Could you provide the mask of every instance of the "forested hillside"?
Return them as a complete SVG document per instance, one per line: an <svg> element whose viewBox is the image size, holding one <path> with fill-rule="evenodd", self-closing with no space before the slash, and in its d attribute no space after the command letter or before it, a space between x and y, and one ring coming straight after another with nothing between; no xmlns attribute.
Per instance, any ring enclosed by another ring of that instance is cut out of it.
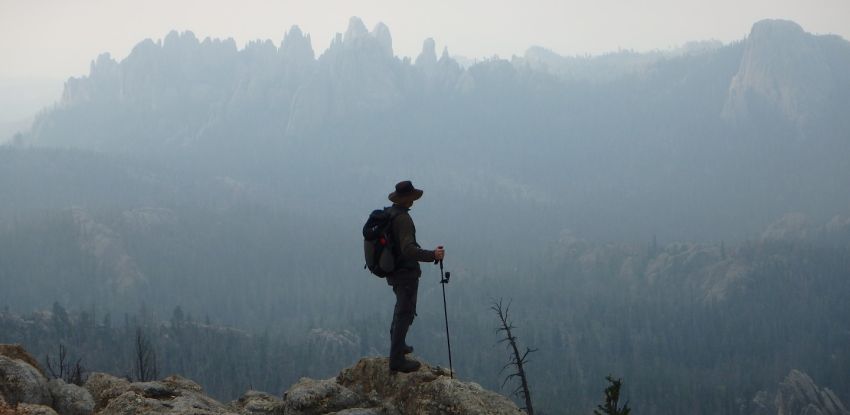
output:
<svg viewBox="0 0 850 415"><path fill-rule="evenodd" d="M302 31L293 27L281 42L257 41L239 49L233 40L197 39L191 32L169 33L163 41L144 40L123 60L98 56L88 76L68 80L62 99L39 115L30 129L0 151L0 342L20 342L42 359L63 345L88 368L132 376L132 355L137 333L150 340L162 374L177 372L198 381L219 399L233 399L250 387L277 393L302 376L328 377L366 355L386 355L393 297L389 286L363 269L361 228L370 210L388 205L387 195L398 180L410 179L426 193L412 210L422 247L447 246L446 268L453 276L447 292L455 367L460 377L498 391L508 352L498 345L493 300L510 300L520 342L538 349L527 368L539 413L589 413L598 402L607 375L623 376L634 413L763 414L754 407L796 368L850 402L850 219L850 43L838 37L809 34L792 21L758 21L747 38L730 44L696 43L676 51L565 58L535 47L521 57L485 59L464 68L428 39L416 59L395 56L388 28L380 23L370 31L355 17L347 30L319 54ZM418 317L407 339L428 362L447 364L438 268L425 264L419 292Z"/></svg>
<svg viewBox="0 0 850 415"><path fill-rule="evenodd" d="M650 413L752 413L751 400L760 390L770 390L792 369L804 370L847 402L850 327L844 317L850 310L845 294L850 290L850 220L840 218L821 228L799 223L800 217L790 217L769 229L761 239L734 245L717 244L619 245L588 243L567 236L533 264L487 276L461 269L449 291L456 368L461 376L497 390L507 351L497 345L496 318L489 309L492 299L509 295L521 342L540 349L528 369L538 407L550 413L579 413L592 408L608 372L624 376L634 409ZM137 328L153 343L162 374L182 373L200 382L219 399L234 399L248 387L277 392L302 376L325 377L363 356L386 353L389 301L380 297L389 289L371 284L366 274L343 295L293 287L298 295L287 295L283 279L269 286L244 285L217 299L209 299L206 274L183 274L181 284L194 283L190 288L167 282L153 287L140 311L128 314L114 313L100 303L84 303L69 314L58 302L47 311L19 317L7 310L0 321L0 342L22 342L41 357L57 354L59 343L69 347L71 357L81 358L86 368L132 376ZM444 336L437 280L432 275L423 281L420 315L411 339L419 354L434 362L445 362ZM219 318L203 314L204 307L193 302L193 292L222 306L215 315L254 318L251 330L222 328ZM175 304L169 316L152 312ZM270 310L279 317L253 315L259 310ZM239 277L254 282L258 276L245 272ZM277 299L263 295L269 291L281 293Z"/></svg>

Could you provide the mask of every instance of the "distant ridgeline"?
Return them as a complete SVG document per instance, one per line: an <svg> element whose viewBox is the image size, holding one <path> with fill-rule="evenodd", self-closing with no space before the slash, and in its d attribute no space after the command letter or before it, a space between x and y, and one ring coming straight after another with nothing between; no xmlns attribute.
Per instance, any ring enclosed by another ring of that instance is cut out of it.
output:
<svg viewBox="0 0 850 415"><path fill-rule="evenodd" d="M607 375L623 376L630 407L638 414L787 413L816 400L825 414L833 401L850 402L850 90L850 43L838 37L809 34L792 22L768 20L755 23L748 38L728 45L701 41L673 51L621 52L595 57L564 57L538 47L510 60L494 58L462 65L428 39L416 59L395 57L388 29L380 23L370 32L356 17L318 58L307 35L293 27L280 45L257 41L240 50L232 40L198 40L190 33L170 33L162 42L142 41L121 63L100 55L86 77L68 80L61 101L39 114L31 129L0 150L0 342L22 343L41 360L62 344L89 368L122 375L130 369L134 334L143 329L160 359L160 369L190 375L220 399L236 398L249 387L278 392L301 376L328 377L364 356L386 354L392 297L389 287L363 269L360 228L368 212L384 204L394 182L410 178L426 192L413 211L423 247L446 243L453 281L447 297L455 368L460 376L497 391L505 358L489 308L493 298L512 298L521 342L538 349L528 367L534 406L543 413L590 413L600 399ZM416 326L409 336L418 357L445 365L444 318L436 267L424 265ZM816 383L835 391L799 398Z"/></svg>
<svg viewBox="0 0 850 415"><path fill-rule="evenodd" d="M217 176L270 184L290 197L334 203L320 188L343 200L383 188L397 177L416 175L424 184L443 183L431 193L491 205L507 216L531 210L549 218L534 229L543 233L565 228L604 238L647 238L654 232L674 238L741 238L759 230L786 212L800 211L825 221L850 206L850 168L846 162L850 143L850 43L836 36L811 35L791 21L766 20L756 23L747 39L727 45L697 41L674 51L641 53L620 52L594 57L563 57L535 46L522 57L484 59L464 68L444 50L438 57L433 39L425 40L421 54L414 59L395 57L388 28L380 23L370 32L358 18L352 18L345 34L339 34L317 59L308 35L293 27L278 46L270 41L251 42L240 50L233 40L197 39L191 32L171 33L162 41L142 40L121 63L104 54L92 62L90 76L69 79L60 102L40 115L29 132L18 137L17 143L74 148L180 163Z"/></svg>

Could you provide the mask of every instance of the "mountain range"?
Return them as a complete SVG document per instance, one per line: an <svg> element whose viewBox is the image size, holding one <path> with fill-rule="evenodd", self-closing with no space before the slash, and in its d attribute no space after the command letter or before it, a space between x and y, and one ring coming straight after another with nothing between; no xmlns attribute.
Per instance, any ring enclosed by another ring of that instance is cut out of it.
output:
<svg viewBox="0 0 850 415"><path fill-rule="evenodd" d="M235 399L256 378L272 391L298 376L329 376L362 355L383 353L392 298L386 285L363 270L360 229L369 212L384 205L394 183L409 178L426 193L412 211L423 248L445 243L453 278L448 297L458 369L495 390L503 350L485 347L495 341L489 307L494 297L514 298L521 324L520 337L541 350L542 365L529 367L542 408L592 409L606 373L622 373L635 392L635 409L649 413L750 413L748 403L770 412L779 407L767 391L795 368L809 374L847 403L847 265L850 242L850 43L838 36L809 34L793 21L758 21L746 38L733 43L695 42L676 50L641 53L626 51L591 57L568 57L537 47L510 59L491 58L463 64L427 39L417 58L397 57L388 27L351 18L348 28L318 54L308 34L293 26L280 43L257 40L240 49L232 39L198 39L190 32L170 32L163 40L142 40L125 59L97 56L87 76L67 80L60 102L40 112L30 128L0 148L0 303L12 316L48 307L73 309L88 332L52 325L49 337L15 318L0 341L35 343L38 355L63 342L103 370L119 373L128 335L137 326L151 329L166 349L173 333L162 316L192 314L215 324L189 319L194 327L232 326L253 333L233 341L248 350L265 347L278 350L249 363L224 337L204 342L183 332L197 350L218 347L224 366L210 364L191 348L163 364L186 365L200 358L197 380L209 383L219 398ZM425 266L420 291L420 315L410 337L423 357L435 363L444 357L443 311L435 266Z"/></svg>
<svg viewBox="0 0 850 415"><path fill-rule="evenodd" d="M743 239L789 212L802 212L825 222L850 206L850 175L845 156L850 148L850 43L838 37L808 34L794 22L771 20L757 22L746 39L726 45L705 41L668 53L618 53L594 57L564 57L533 47L522 58L482 60L464 69L445 50L438 56L433 40L427 39L416 59L395 57L388 27L380 23L370 31L355 17L344 34L338 34L326 51L317 57L309 36L293 26L280 44L259 40L239 49L232 40L198 39L190 32L171 32L161 41L143 40L119 63L105 53L92 62L89 76L69 79L60 102L42 112L28 133L16 136L17 146L76 148L102 155L178 165L180 169L268 188L291 199L315 200L314 189L336 188L335 194L352 201L381 191L399 178L413 177L447 200L465 199L475 206L486 204L502 213L536 211L556 222L529 226L553 240L560 229L571 229L593 238L647 239L654 233L669 239Z"/></svg>

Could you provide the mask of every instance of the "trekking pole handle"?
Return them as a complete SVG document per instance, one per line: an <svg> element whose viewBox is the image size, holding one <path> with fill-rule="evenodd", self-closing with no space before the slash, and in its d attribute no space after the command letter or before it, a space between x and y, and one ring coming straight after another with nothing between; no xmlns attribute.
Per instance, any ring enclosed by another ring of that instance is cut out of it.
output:
<svg viewBox="0 0 850 415"><path fill-rule="evenodd" d="M440 264L442 270L442 260L439 260L435 259L434 264ZM444 246L441 245L437 246L437 249L443 249L443 247Z"/></svg>

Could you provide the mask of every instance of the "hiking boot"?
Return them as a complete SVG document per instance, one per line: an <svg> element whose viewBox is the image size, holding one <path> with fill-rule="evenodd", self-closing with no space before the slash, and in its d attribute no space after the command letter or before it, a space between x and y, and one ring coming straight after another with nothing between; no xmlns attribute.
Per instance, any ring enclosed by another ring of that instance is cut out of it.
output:
<svg viewBox="0 0 850 415"><path fill-rule="evenodd" d="M414 349L413 347L405 344L402 349L404 355L410 354L413 353Z"/></svg>
<svg viewBox="0 0 850 415"><path fill-rule="evenodd" d="M390 371L400 372L405 373L415 372L422 366L418 361L405 359L401 362L396 364L390 362Z"/></svg>

